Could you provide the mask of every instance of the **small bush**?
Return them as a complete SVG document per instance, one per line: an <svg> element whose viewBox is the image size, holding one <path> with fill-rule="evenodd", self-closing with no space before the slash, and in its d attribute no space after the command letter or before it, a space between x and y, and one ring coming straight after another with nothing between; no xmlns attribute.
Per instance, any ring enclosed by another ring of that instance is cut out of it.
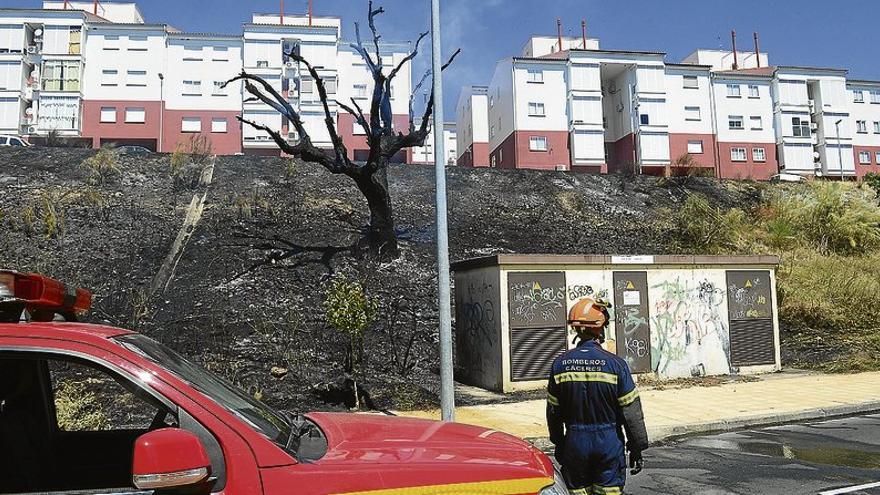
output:
<svg viewBox="0 0 880 495"><path fill-rule="evenodd" d="M81 167L87 174L87 183L94 185L102 185L109 182L121 173L116 153L110 146L103 146L96 154L82 162Z"/></svg>
<svg viewBox="0 0 880 495"><path fill-rule="evenodd" d="M199 134L191 137L188 143L178 143L170 159L170 174L175 186L190 189L196 188L200 183L202 174L212 157L212 145L210 140L206 135Z"/></svg>
<svg viewBox="0 0 880 495"><path fill-rule="evenodd" d="M869 187L875 191L877 197L880 197L880 174L874 173L869 173L864 177L864 181Z"/></svg>
<svg viewBox="0 0 880 495"><path fill-rule="evenodd" d="M697 193L689 195L682 207L674 215L674 227L676 236L682 248L693 253L715 254L737 250L745 244L748 237L747 232L752 229L749 225L750 221L744 211L735 208L727 210L712 206L704 195Z"/></svg>
<svg viewBox="0 0 880 495"><path fill-rule="evenodd" d="M111 422L99 405L103 404L92 390L94 383L90 380L83 381L63 380L58 386L55 399L56 410L58 425L62 431L100 431L109 428Z"/></svg>

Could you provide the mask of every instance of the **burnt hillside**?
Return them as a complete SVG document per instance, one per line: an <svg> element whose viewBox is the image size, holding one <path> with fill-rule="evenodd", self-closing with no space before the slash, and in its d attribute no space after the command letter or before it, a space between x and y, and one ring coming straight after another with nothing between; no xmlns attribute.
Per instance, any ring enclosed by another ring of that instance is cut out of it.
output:
<svg viewBox="0 0 880 495"><path fill-rule="evenodd" d="M362 259L353 247L367 218L366 204L347 178L331 176L320 167L277 158L221 157L215 160L210 185L198 184L194 177L172 180L169 156L119 157L119 171L96 176L80 165L94 151L44 148L13 150L0 150L0 267L44 273L95 291L95 309L88 318L145 332L190 356L273 404L298 409L334 407L332 394L320 394L321 385L335 381L341 372L341 341L325 324L321 307L329 277L338 274L363 281L369 292L380 299L380 321L369 334L365 345L365 384L375 407L403 406L433 400L437 365L434 246L433 167L399 166L388 171L403 255L393 263L377 264ZM452 168L448 178L451 258L457 260L497 252L664 254L676 251L666 220L694 190L720 205L746 207L758 201L761 186L749 183L719 184L713 180L585 175L557 172L477 170ZM200 219L191 214L203 194L204 203Z"/></svg>

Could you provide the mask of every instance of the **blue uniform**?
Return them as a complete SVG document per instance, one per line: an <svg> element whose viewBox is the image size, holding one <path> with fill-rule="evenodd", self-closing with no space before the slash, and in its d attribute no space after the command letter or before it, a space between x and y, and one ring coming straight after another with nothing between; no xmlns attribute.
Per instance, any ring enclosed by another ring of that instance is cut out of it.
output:
<svg viewBox="0 0 880 495"><path fill-rule="evenodd" d="M578 347L559 356L554 362L548 384L547 417L551 440L557 447L557 459L562 465L564 477L575 495L621 494L625 484L626 474L625 439L631 452L640 452L647 448L647 436L638 392L627 364L623 359L602 349L598 341L581 341Z"/></svg>

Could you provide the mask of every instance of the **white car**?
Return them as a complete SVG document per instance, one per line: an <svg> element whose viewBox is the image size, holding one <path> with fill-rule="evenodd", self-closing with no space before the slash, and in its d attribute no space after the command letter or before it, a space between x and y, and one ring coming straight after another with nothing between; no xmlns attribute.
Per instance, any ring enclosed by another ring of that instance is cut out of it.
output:
<svg viewBox="0 0 880 495"><path fill-rule="evenodd" d="M23 139L16 136L0 135L0 147L26 147L31 146L28 142Z"/></svg>

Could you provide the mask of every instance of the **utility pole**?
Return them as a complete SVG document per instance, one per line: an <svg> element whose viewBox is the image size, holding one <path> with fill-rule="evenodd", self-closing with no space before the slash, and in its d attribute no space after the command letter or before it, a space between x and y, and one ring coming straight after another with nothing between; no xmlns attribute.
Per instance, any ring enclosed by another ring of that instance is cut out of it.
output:
<svg viewBox="0 0 880 495"><path fill-rule="evenodd" d="M434 157L436 181L436 215L437 237L439 331L440 349L441 413L442 420L452 422L455 414L451 314L450 275L448 244L446 170L444 144L444 102L442 88L442 62L440 10L440 0L431 0L432 12L432 54L434 105Z"/></svg>
<svg viewBox="0 0 880 495"><path fill-rule="evenodd" d="M160 81L160 93L159 126L158 147L157 152L162 154L163 150L164 118L164 74L159 72L158 76Z"/></svg>

